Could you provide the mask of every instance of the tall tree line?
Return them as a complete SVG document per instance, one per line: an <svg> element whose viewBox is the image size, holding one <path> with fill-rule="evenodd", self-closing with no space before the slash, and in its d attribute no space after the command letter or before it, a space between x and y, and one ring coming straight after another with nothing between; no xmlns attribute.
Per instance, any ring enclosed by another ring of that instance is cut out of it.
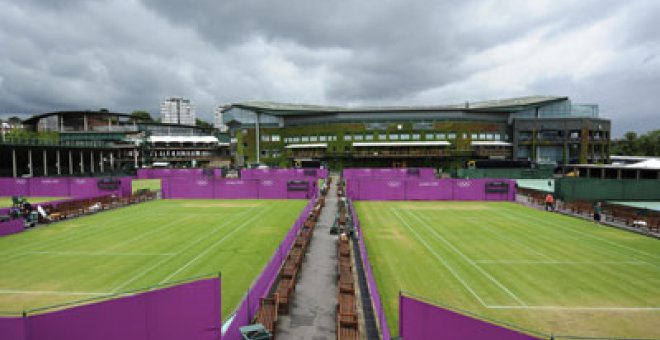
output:
<svg viewBox="0 0 660 340"><path fill-rule="evenodd" d="M623 139L616 139L612 141L612 155L643 156L660 156L660 129L656 129L648 132L645 134L639 135L632 131L625 133Z"/></svg>

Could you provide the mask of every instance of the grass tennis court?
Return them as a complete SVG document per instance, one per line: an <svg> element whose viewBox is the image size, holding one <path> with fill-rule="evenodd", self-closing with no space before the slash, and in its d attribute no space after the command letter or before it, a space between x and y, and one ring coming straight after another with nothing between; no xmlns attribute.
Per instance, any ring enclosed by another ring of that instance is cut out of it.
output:
<svg viewBox="0 0 660 340"><path fill-rule="evenodd" d="M267 262L306 204L303 200L156 200L58 223L22 233L0 238L0 311L18 311L115 293L193 277L205 274L222 272L222 314L224 319L238 304L242 296Z"/></svg>
<svg viewBox="0 0 660 340"><path fill-rule="evenodd" d="M161 190L161 179L132 179L131 184L133 193L139 190L143 189L147 189L153 191Z"/></svg>
<svg viewBox="0 0 660 340"><path fill-rule="evenodd" d="M514 203L430 202L355 202L374 273L381 295L390 328L397 334L398 291L402 290L491 318L549 334L638 338L660 338L660 240L601 226L571 217L530 209Z"/></svg>

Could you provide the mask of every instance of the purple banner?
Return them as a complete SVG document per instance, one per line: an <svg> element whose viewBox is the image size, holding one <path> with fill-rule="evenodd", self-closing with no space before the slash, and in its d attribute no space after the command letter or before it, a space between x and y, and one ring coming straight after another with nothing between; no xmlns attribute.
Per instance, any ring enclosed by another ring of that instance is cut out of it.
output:
<svg viewBox="0 0 660 340"><path fill-rule="evenodd" d="M395 179L367 178L355 178L346 180L348 197L355 200L447 200L470 201L515 201L515 181L507 179L450 179L430 180L408 179ZM509 187L503 192L495 192L488 187L494 183L503 183Z"/></svg>
<svg viewBox="0 0 660 340"><path fill-rule="evenodd" d="M328 174L328 169L315 169L285 168L279 169L241 169L241 179L271 179L275 178L298 179L310 179L327 178Z"/></svg>
<svg viewBox="0 0 660 340"><path fill-rule="evenodd" d="M315 195L317 188L316 180L306 180L309 185L309 190L289 190L288 185L289 179L233 179L217 178L195 177L173 177L161 179L163 198L180 199L306 199Z"/></svg>
<svg viewBox="0 0 660 340"><path fill-rule="evenodd" d="M98 188L98 181L103 178L97 177L60 178L44 177L27 179L17 178L4 178L0 179L0 196L26 196L77 197L86 197L107 195L112 194L125 196L130 194L131 190L131 177L121 177L113 178L121 182L118 188L109 190Z"/></svg>
<svg viewBox="0 0 660 340"><path fill-rule="evenodd" d="M383 340L390 340L391 336L385 313L382 304L378 288L376 284L370 263L359 220L353 206L350 207L353 222L358 236L358 242L359 246L368 286L375 314L379 324Z"/></svg>
<svg viewBox="0 0 660 340"><path fill-rule="evenodd" d="M18 218L16 219L12 219L8 221L2 222L0 222L0 237L8 235L22 232L24 229L24 222L22 218Z"/></svg>
<svg viewBox="0 0 660 340"><path fill-rule="evenodd" d="M247 294L236 311L232 322L223 336L223 339L236 340L241 340L242 336L240 332L240 327L250 324L259 306L260 298L267 297L274 283L278 276L279 271L291 248L305 220L314 206L316 196L314 196L303 210L267 264L249 289Z"/></svg>
<svg viewBox="0 0 660 340"><path fill-rule="evenodd" d="M234 199L254 199L259 198L259 184L257 180L229 179L215 179L216 189L215 198Z"/></svg>
<svg viewBox="0 0 660 340"><path fill-rule="evenodd" d="M152 339L165 340L191 339L196 340L220 340L220 278L206 279L149 292L42 314L30 315L24 318L0 318L0 339L28 340L57 339L80 340L86 339L107 340L121 339L130 340Z"/></svg>
<svg viewBox="0 0 660 340"><path fill-rule="evenodd" d="M440 307L402 295L399 300L399 327L400 337L404 339L425 339L452 340L456 339L473 340L489 339L498 340L528 340L537 338L493 324Z"/></svg>

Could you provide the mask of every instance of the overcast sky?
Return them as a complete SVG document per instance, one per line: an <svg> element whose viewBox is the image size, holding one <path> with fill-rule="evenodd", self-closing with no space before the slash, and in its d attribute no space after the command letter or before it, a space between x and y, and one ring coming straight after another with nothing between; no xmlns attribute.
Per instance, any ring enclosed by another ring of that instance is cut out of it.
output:
<svg viewBox="0 0 660 340"><path fill-rule="evenodd" d="M0 114L17 113L29 114L66 109L97 109L103 107L124 113L143 108L158 117L159 104L166 96L186 96L195 102L202 119L211 120L214 108L219 105L250 100L336 105L436 105L533 95L570 96L575 103L599 103L601 116L612 119L615 136L629 130L643 132L660 126L660 0L536 1L341 0L337 1L292 0L286 1L250 0L116 0L112 1L50 0L0 0Z"/></svg>

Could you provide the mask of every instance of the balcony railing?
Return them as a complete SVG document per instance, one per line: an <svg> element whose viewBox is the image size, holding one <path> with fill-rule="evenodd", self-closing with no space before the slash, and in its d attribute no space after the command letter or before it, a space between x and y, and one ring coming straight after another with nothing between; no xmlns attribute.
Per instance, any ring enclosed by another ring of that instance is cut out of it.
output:
<svg viewBox="0 0 660 340"><path fill-rule="evenodd" d="M449 152L446 150L380 150L376 151L355 151L351 153L354 158L389 158L393 157L404 158L427 157L445 157L449 155Z"/></svg>

